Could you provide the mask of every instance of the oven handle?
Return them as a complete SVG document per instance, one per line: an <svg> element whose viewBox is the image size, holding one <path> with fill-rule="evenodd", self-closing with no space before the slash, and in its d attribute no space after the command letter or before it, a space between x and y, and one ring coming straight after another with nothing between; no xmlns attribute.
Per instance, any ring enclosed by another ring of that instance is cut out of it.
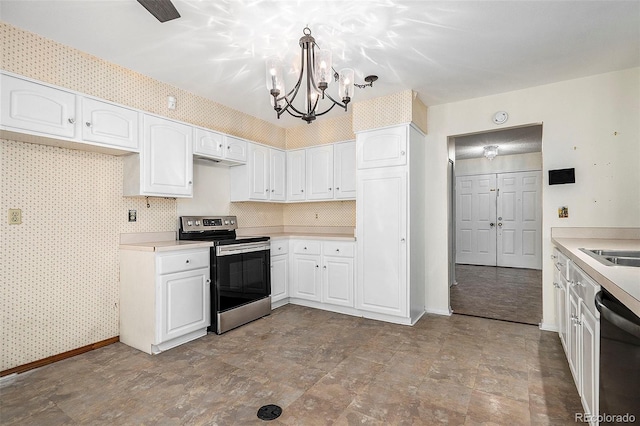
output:
<svg viewBox="0 0 640 426"><path fill-rule="evenodd" d="M602 317L617 327L634 336L640 339L640 324L635 323L615 312L605 305L607 304L603 299L601 290L595 296L595 304Z"/></svg>
<svg viewBox="0 0 640 426"><path fill-rule="evenodd" d="M252 243L218 246L216 248L216 256L226 256L247 253L251 252L266 251L270 250L270 243L265 244L261 242L257 243Z"/></svg>

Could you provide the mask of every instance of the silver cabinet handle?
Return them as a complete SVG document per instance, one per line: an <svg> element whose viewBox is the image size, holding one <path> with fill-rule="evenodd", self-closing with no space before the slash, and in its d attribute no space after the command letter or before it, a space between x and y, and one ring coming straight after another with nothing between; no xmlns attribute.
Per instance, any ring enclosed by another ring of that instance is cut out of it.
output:
<svg viewBox="0 0 640 426"><path fill-rule="evenodd" d="M271 192L275 192L274 188L273 190L272 188Z"/></svg>
<svg viewBox="0 0 640 426"><path fill-rule="evenodd" d="M75 123L75 119L73 118L68 118L68 122L71 124L74 124Z"/></svg>
<svg viewBox="0 0 640 426"><path fill-rule="evenodd" d="M403 238L402 237L401 242L405 242L405 238Z"/></svg>
<svg viewBox="0 0 640 426"><path fill-rule="evenodd" d="M325 265L324 264L323 269L327 269L327 266Z"/></svg>
<svg viewBox="0 0 640 426"><path fill-rule="evenodd" d="M307 250L307 247L302 248L305 250Z"/></svg>
<svg viewBox="0 0 640 426"><path fill-rule="evenodd" d="M191 262L190 261L188 258L186 261L187 264Z"/></svg>
<svg viewBox="0 0 640 426"><path fill-rule="evenodd" d="M319 265L315 265L316 268L319 268Z"/></svg>
<svg viewBox="0 0 640 426"><path fill-rule="evenodd" d="M304 189L301 189L301 192L304 192Z"/></svg>
<svg viewBox="0 0 640 426"><path fill-rule="evenodd" d="M224 146L221 144L219 144L219 148L222 148Z"/></svg>
<svg viewBox="0 0 640 426"><path fill-rule="evenodd" d="M212 282L210 281L212 280L208 279L207 278L206 283L210 284Z"/></svg>
<svg viewBox="0 0 640 426"><path fill-rule="evenodd" d="M330 191L333 189L330 187L327 189Z"/></svg>
<svg viewBox="0 0 640 426"><path fill-rule="evenodd" d="M282 247L278 247L278 250L282 250Z"/></svg>
<svg viewBox="0 0 640 426"><path fill-rule="evenodd" d="M189 181L188 184L191 185L192 183L192 181Z"/></svg>
<svg viewBox="0 0 640 426"><path fill-rule="evenodd" d="M230 148L230 146L227 146L228 151Z"/></svg>
<svg viewBox="0 0 640 426"><path fill-rule="evenodd" d="M87 122L85 123L86 127L91 127L91 123L89 122Z"/></svg>
<svg viewBox="0 0 640 426"><path fill-rule="evenodd" d="M336 190L339 191L339 187L336 187Z"/></svg>
<svg viewBox="0 0 640 426"><path fill-rule="evenodd" d="M503 225L500 221L498 224L499 228L500 227Z"/></svg>
<svg viewBox="0 0 640 426"><path fill-rule="evenodd" d="M494 227L495 225L495 223L490 223L490 225L489 223L490 227Z"/></svg>
<svg viewBox="0 0 640 426"><path fill-rule="evenodd" d="M551 259L555 259L558 257L555 255L551 255Z"/></svg>
<svg viewBox="0 0 640 426"><path fill-rule="evenodd" d="M401 151L400 153L403 157L405 155L405 151Z"/></svg>
<svg viewBox="0 0 640 426"><path fill-rule="evenodd" d="M336 249L336 252L340 252L340 249Z"/></svg>

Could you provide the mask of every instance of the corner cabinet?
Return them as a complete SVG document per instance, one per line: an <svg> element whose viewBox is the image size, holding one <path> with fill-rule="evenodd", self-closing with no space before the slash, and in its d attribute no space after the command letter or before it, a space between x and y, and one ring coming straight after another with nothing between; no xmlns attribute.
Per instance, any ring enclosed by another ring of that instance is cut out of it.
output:
<svg viewBox="0 0 640 426"><path fill-rule="evenodd" d="M306 198L309 200L326 200L334 198L334 188L333 145L324 145L306 149Z"/></svg>
<svg viewBox="0 0 640 426"><path fill-rule="evenodd" d="M425 212L424 136L410 124L357 133L356 150L358 168L356 209L357 229L356 306L367 317L403 324L413 324L425 313L425 291L424 250L425 228L423 223Z"/></svg>
<svg viewBox="0 0 640 426"><path fill-rule="evenodd" d="M143 145L140 153L131 155L124 158L124 196L187 197L192 197L193 191L193 159L192 148L193 128L184 124L154 116L144 115L143 120Z"/></svg>
<svg viewBox="0 0 640 426"><path fill-rule="evenodd" d="M286 151L286 158L287 194L286 201L304 201L306 198L305 190L306 182L306 149L298 149L300 150Z"/></svg>
<svg viewBox="0 0 640 426"><path fill-rule="evenodd" d="M206 335L210 320L210 295L209 248L200 248L162 252L127 250L120 249L120 342L150 354L155 354Z"/></svg>
<svg viewBox="0 0 640 426"><path fill-rule="evenodd" d="M356 199L356 144L354 140L350 142L343 142L334 144L334 182L335 188L334 195L336 199Z"/></svg>
<svg viewBox="0 0 640 426"><path fill-rule="evenodd" d="M248 156L246 165L232 167L230 171L230 195L231 201L284 201L286 197L285 187L286 181L285 175L286 171L286 155L284 151L253 143L248 143Z"/></svg>

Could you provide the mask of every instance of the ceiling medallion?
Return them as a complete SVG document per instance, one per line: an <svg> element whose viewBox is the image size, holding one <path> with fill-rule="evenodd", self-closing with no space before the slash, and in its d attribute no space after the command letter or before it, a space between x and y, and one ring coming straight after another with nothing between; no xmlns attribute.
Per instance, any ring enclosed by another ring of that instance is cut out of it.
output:
<svg viewBox="0 0 640 426"><path fill-rule="evenodd" d="M299 78L291 91L286 92L282 63L278 57L271 57L266 60L266 85L271 97L271 103L277 114L278 119L286 112L292 116L304 120L309 124L319 116L327 113L337 105L347 111L347 106L353 96L354 86L359 88L372 87L378 77L374 75L365 77L365 84L355 84L354 79L354 69L344 68L337 72L332 66L332 56L330 50L320 49L311 35L311 30L306 26L299 41L301 49L301 64ZM335 100L326 90L332 80L338 82L338 96L341 100ZM296 107L293 104L304 81L305 87L303 104ZM319 102L326 99L331 102L322 112Z"/></svg>

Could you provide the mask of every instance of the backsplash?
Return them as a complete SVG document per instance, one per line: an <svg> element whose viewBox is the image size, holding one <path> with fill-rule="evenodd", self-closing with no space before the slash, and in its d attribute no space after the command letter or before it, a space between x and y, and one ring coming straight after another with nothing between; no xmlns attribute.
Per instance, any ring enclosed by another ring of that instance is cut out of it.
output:
<svg viewBox="0 0 640 426"><path fill-rule="evenodd" d="M149 198L149 209L144 198L123 198L123 166L121 157L4 140L0 140L1 180L0 197L3 215L10 208L22 209L22 225L8 225L6 220L1 221L2 247L0 254L0 312L2 319L0 330L0 371L1 371L119 335L118 314L118 246L120 233L162 231L176 231L176 203L175 199ZM129 223L127 217L129 208L137 210L137 222Z"/></svg>
<svg viewBox="0 0 640 426"><path fill-rule="evenodd" d="M283 210L283 222L285 226L335 227L355 227L356 223L356 203L353 199L348 201L315 202L305 203L292 203L284 205Z"/></svg>

